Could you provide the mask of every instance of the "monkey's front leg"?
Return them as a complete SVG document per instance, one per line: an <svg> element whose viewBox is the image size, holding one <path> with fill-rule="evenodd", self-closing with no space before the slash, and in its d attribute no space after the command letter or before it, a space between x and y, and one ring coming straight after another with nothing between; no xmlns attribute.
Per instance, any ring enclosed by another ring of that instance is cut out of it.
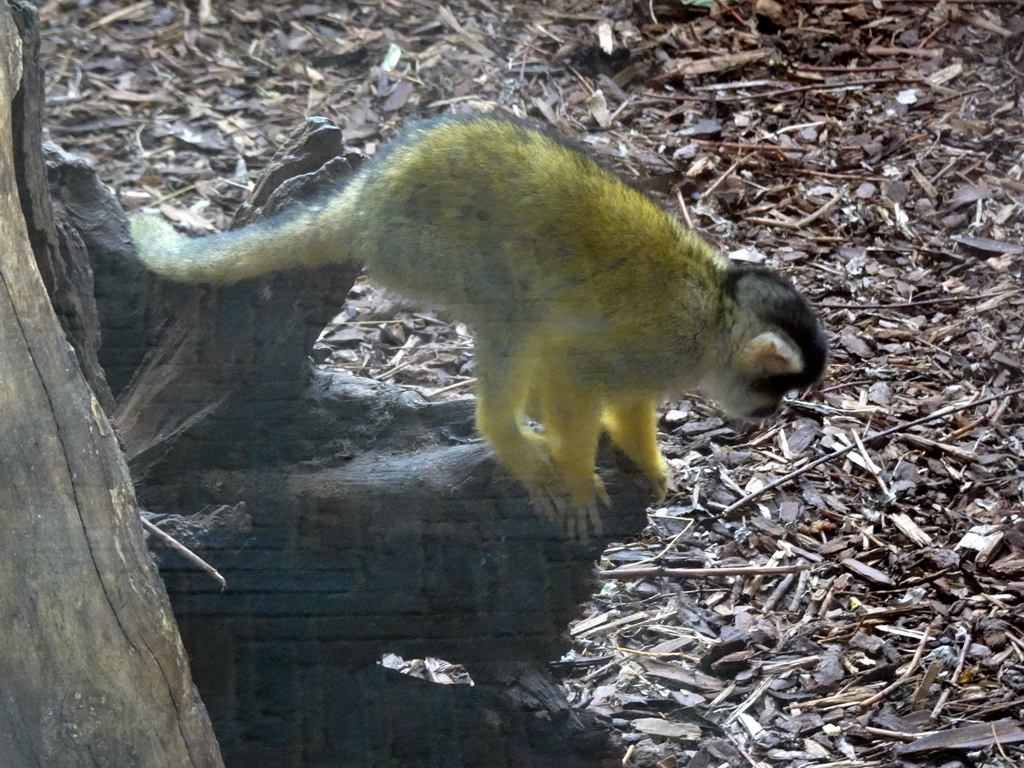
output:
<svg viewBox="0 0 1024 768"><path fill-rule="evenodd" d="M649 480L652 487L655 504L665 499L667 489L668 469L657 442L657 421L656 400L640 396L621 396L608 399L603 415L604 423L613 444L630 458Z"/></svg>

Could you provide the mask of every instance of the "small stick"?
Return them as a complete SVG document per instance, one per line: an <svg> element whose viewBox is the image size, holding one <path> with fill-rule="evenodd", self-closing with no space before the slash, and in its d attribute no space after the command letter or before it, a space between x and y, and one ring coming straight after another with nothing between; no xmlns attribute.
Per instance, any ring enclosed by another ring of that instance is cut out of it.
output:
<svg viewBox="0 0 1024 768"><path fill-rule="evenodd" d="M770 675L765 677L747 697L746 699L733 709L720 725L726 726L737 720L751 706L764 696L769 687L776 681L778 676ZM756 767L760 763L753 763Z"/></svg>
<svg viewBox="0 0 1024 768"><path fill-rule="evenodd" d="M140 516L140 520L144 528L159 539L163 543L180 554L188 560L210 575L218 581L223 592L227 585L225 578L218 571L205 561L170 535L147 520Z"/></svg>
<svg viewBox="0 0 1024 768"><path fill-rule="evenodd" d="M963 670L966 658L972 639L971 633L967 631L958 658L957 664L952 674L949 678L951 685L958 685L958 681ZM936 704L932 710L930 718L931 722L936 722L950 695L952 687L947 687L942 691Z"/></svg>
<svg viewBox="0 0 1024 768"><path fill-rule="evenodd" d="M680 539L690 532L693 526L692 518L663 548L661 551L654 555L641 561L634 567L638 567L641 563L651 562L655 561L663 557L674 548ZM662 518L654 518L657 520Z"/></svg>
<svg viewBox="0 0 1024 768"><path fill-rule="evenodd" d="M742 157L738 159L703 192L701 196L703 198L709 198L719 186L739 167L744 158Z"/></svg>
<svg viewBox="0 0 1024 768"><path fill-rule="evenodd" d="M868 55L877 56L896 56L903 55L921 58L934 58L941 57L944 52L940 49L926 49L922 47L909 48L885 46L869 46L866 51Z"/></svg>
<svg viewBox="0 0 1024 768"><path fill-rule="evenodd" d="M873 735L885 738L907 742L913 742L925 735L933 732L914 733L895 731L868 726L864 726L864 731Z"/></svg>
<svg viewBox="0 0 1024 768"><path fill-rule="evenodd" d="M462 388L474 385L478 379L474 377L445 386L441 388L424 393L424 396L428 399L433 399L442 394Z"/></svg>
<svg viewBox="0 0 1024 768"><path fill-rule="evenodd" d="M925 646L930 637L931 626L927 626L924 631L923 635L916 651L912 659L905 672L892 683L875 694L859 703L861 710L865 710L879 701L906 681L913 673L924 654Z"/></svg>
<svg viewBox="0 0 1024 768"><path fill-rule="evenodd" d="M821 66L798 64L795 68L797 72L836 73L855 73L893 71L898 71L904 69L900 64L879 65L864 67Z"/></svg>
<svg viewBox="0 0 1024 768"><path fill-rule="evenodd" d="M883 495L887 498L891 495L881 474L881 470L872 460L868 454L866 448L856 430L851 430L851 434L855 443L858 447L858 452L865 461L868 470L872 475L882 491Z"/></svg>
<svg viewBox="0 0 1024 768"><path fill-rule="evenodd" d="M840 191L828 202L816 211L795 222L786 220L779 220L765 219L753 217L748 220L752 222L787 229L801 229L812 223L827 214L841 202L843 196Z"/></svg>
<svg viewBox="0 0 1024 768"><path fill-rule="evenodd" d="M693 224L686 204L681 191L677 189L676 193L681 212L688 228L693 228Z"/></svg>
<svg viewBox="0 0 1024 768"><path fill-rule="evenodd" d="M817 307L829 309L889 309L908 308L947 303L972 302L984 299L1010 296L1020 293L1019 289L987 293L983 294L955 296L885 304L880 303L872 304L849 304L824 302L816 304Z"/></svg>
<svg viewBox="0 0 1024 768"><path fill-rule="evenodd" d="M913 85L921 83L921 79L891 78L866 78L858 81L831 84L823 83L805 86L798 86L755 94L724 97L719 102L730 102L757 99L773 98L815 91L824 91L856 89L869 85Z"/></svg>
<svg viewBox="0 0 1024 768"><path fill-rule="evenodd" d="M775 607L782 599L792 586L796 578L796 574L789 574L782 579L768 599L761 605L761 613L766 614L771 613Z"/></svg>
<svg viewBox="0 0 1024 768"><path fill-rule="evenodd" d="M616 646L614 650L621 653L645 657L660 658L679 658L695 662L700 662L700 657L682 652L670 652L666 653L638 650L620 646Z"/></svg>
<svg viewBox="0 0 1024 768"><path fill-rule="evenodd" d="M810 580L809 571L804 571L799 574L797 586L791 598L788 608L789 613L795 613L806 591L808 582Z"/></svg>
<svg viewBox="0 0 1024 768"><path fill-rule="evenodd" d="M787 152L806 153L812 151L812 148L798 147L787 147L769 144L755 144L717 141L698 139L693 139L693 143L701 146L716 147L722 149L730 149L763 152L776 152L783 153Z"/></svg>
<svg viewBox="0 0 1024 768"><path fill-rule="evenodd" d="M865 182L870 182L878 184L885 182L887 180L878 176L873 176L861 174L850 174L834 173L809 169L793 169L793 172L803 175L808 175L817 177L830 178L841 180Z"/></svg>
<svg viewBox="0 0 1024 768"><path fill-rule="evenodd" d="M830 201L813 213L796 222L794 228L802 228L812 223L825 215L838 205L842 199L842 193L837 193Z"/></svg>
<svg viewBox="0 0 1024 768"><path fill-rule="evenodd" d="M977 15L973 15L966 18L969 24L1001 36L1005 39L1012 37L1014 33L1013 32L990 21Z"/></svg>
<svg viewBox="0 0 1024 768"><path fill-rule="evenodd" d="M709 578L731 576L769 575L790 574L808 570L811 565L795 565L791 566L749 566L714 568L664 568L660 567L642 568L627 568L615 570L606 570L598 571L598 578L629 579L663 576L670 576L684 578Z"/></svg>
<svg viewBox="0 0 1024 768"><path fill-rule="evenodd" d="M831 607L837 587L835 579L830 584L822 600L817 612L817 618L822 619Z"/></svg>
<svg viewBox="0 0 1024 768"><path fill-rule="evenodd" d="M148 8L153 4L152 0L143 0L107 14L91 24L87 25L84 29L89 32L108 25L121 19L131 16Z"/></svg>
<svg viewBox="0 0 1024 768"><path fill-rule="evenodd" d="M939 25L925 38L921 41L917 47L921 49L925 49L939 33L948 26L948 22L944 22Z"/></svg>

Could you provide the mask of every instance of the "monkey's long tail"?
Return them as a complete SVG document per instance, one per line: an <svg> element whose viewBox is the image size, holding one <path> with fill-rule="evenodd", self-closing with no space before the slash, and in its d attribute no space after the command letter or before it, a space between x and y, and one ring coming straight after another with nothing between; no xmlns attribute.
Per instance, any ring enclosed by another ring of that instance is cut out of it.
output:
<svg viewBox="0 0 1024 768"><path fill-rule="evenodd" d="M194 283L230 283L300 266L311 266L343 260L348 257L342 236L330 226L325 227L319 212L298 210L284 212L265 221L236 230L201 238L192 238L179 234L166 220L154 215L144 214L133 216L130 221L131 234L139 258L151 271L170 280Z"/></svg>

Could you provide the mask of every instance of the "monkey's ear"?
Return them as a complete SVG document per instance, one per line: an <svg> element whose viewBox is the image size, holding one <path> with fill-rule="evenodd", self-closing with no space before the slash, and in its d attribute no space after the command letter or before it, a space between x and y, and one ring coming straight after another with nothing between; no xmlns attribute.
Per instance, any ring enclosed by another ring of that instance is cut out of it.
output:
<svg viewBox="0 0 1024 768"><path fill-rule="evenodd" d="M737 368L742 372L755 378L798 373L802 372L804 366L802 354L794 344L781 334L773 331L766 331L751 339L740 351L736 360Z"/></svg>

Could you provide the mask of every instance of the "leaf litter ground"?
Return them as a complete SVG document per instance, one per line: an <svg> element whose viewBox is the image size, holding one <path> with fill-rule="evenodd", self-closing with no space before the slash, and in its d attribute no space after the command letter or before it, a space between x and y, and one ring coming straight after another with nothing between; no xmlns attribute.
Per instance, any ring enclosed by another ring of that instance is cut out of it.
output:
<svg viewBox="0 0 1024 768"><path fill-rule="evenodd" d="M49 138L91 159L129 209L153 205L198 234L223 229L284 137L309 115L327 115L343 126L346 142L370 155L412 120L462 110L501 110L538 119L581 141L734 257L782 269L820 306L833 342L833 359L822 387L795 400L780 418L758 427L731 425L699 399L667 402L660 427L674 477L670 504L653 512L643 537L609 549L601 562L603 586L572 629L574 652L559 663L572 701L610 715L629 743L628 766L1013 766L1024 761L1024 468L1024 398L1012 392L1024 382L1024 8L1019 1L760 0L732 5L564 0L539 3L380 1L343 4L244 2L217 5L99 0L44 4ZM320 344L322 362L442 396L461 396L472 388L471 338L466 328L431 313L395 305L361 282Z"/></svg>

